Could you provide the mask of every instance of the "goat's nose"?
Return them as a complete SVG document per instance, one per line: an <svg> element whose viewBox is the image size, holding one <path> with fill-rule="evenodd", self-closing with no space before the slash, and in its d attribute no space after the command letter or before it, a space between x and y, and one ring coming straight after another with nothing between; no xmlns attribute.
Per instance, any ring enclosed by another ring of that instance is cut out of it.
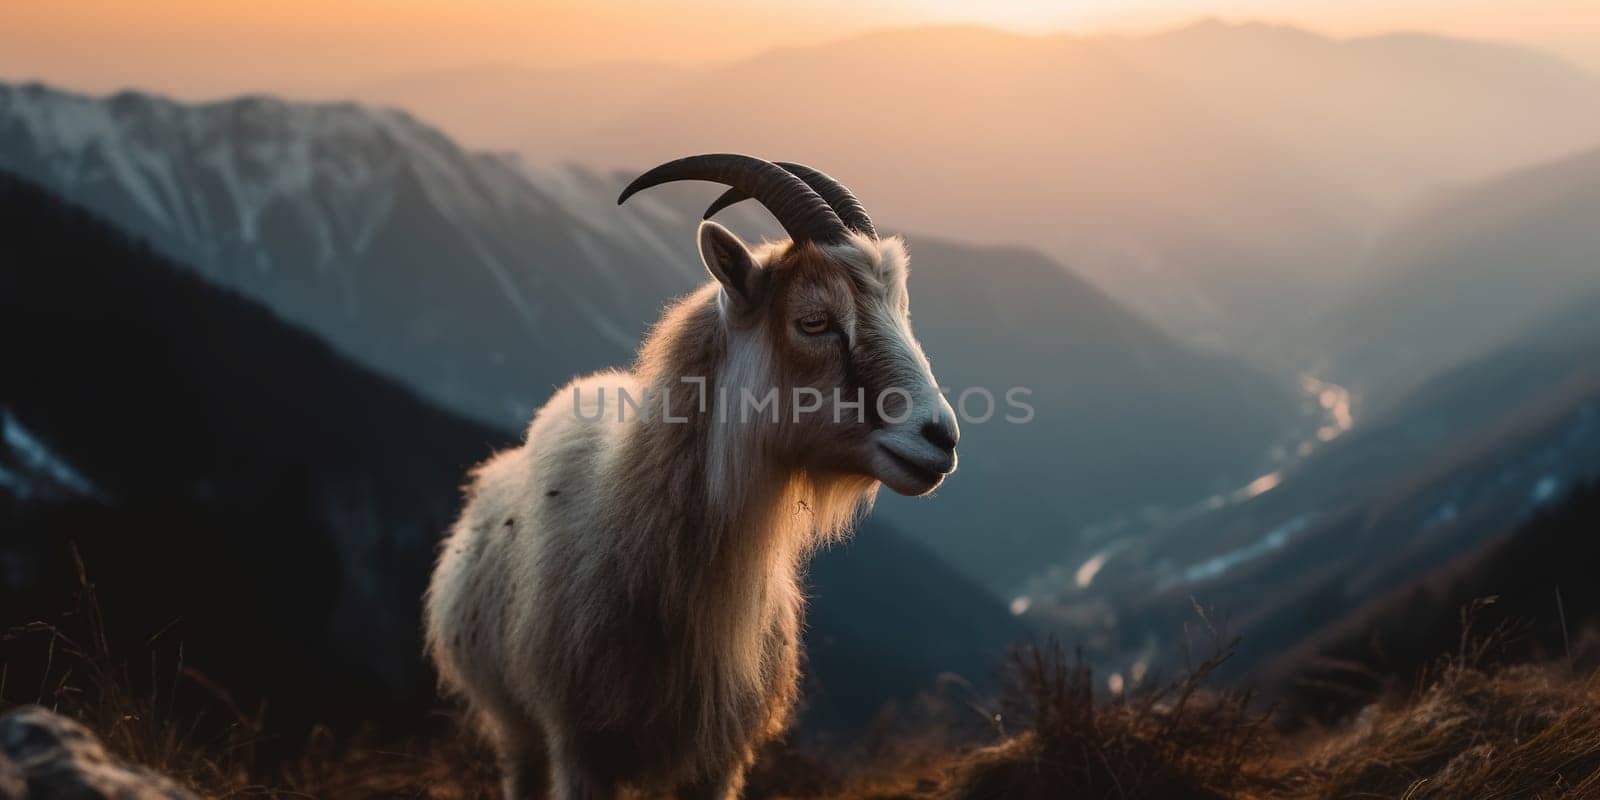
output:
<svg viewBox="0 0 1600 800"><path fill-rule="evenodd" d="M928 441L939 448L948 452L955 450L959 437L959 431L953 418L948 415L941 415L938 419L927 421L921 428L921 434Z"/></svg>

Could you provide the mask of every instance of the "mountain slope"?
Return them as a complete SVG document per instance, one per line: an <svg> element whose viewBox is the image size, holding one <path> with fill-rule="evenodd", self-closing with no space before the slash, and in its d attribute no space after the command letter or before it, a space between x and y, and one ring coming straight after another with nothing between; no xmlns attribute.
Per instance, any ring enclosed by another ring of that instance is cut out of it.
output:
<svg viewBox="0 0 1600 800"><path fill-rule="evenodd" d="M20 181L0 174L0 236L9 256L0 269L0 337L10 343L0 401L0 629L70 610L75 581L67 543L76 542L121 653L156 633L183 644L185 662L228 690L244 708L269 699L273 725L400 719L434 698L420 643L420 599L439 537L458 509L458 487L468 467L510 439L505 433L438 411L399 385L341 359L322 343L234 293L214 287L83 213ZM950 671L984 683L1009 640L1027 635L996 600L914 542L880 522L813 562L807 723L847 729L864 721L890 700L905 699ZM0 648L16 686L22 686L28 655L21 641Z"/></svg>
<svg viewBox="0 0 1600 800"><path fill-rule="evenodd" d="M1270 141L1325 168L1381 208L1397 211L1437 188L1482 179L1532 163L1571 154L1600 141L1600 82L1580 69L1542 52L1511 45L1413 33L1399 33L1339 39L1292 27L1207 20L1158 35L1118 38L1109 46L1196 100Z"/></svg>
<svg viewBox="0 0 1600 800"><path fill-rule="evenodd" d="M130 93L98 101L34 86L0 89L0 165L8 165L151 240L158 249L310 328L362 363L402 379L431 398L510 430L569 376L629 362L636 341L667 300L704 280L693 243L694 222L715 192L708 186L662 187L618 210L613 197L626 177L572 169L534 171L503 159L466 153L431 129L400 114L348 105L299 105L257 98L193 107ZM998 592L1070 540L1074 528L1144 505L1185 503L1256 474L1270 449L1299 421L1299 400L1281 383L1228 359L1197 354L1175 343L1060 266L1027 249L961 246L913 235L915 321L943 381L957 393L976 386L992 392L1000 412L988 424L967 426L961 475L935 500L918 503L886 501L879 514ZM1032 387L1036 421L1022 427L1003 423L1005 391ZM725 221L754 239L775 229L754 203L731 209Z"/></svg>
<svg viewBox="0 0 1600 800"><path fill-rule="evenodd" d="M1077 544L1073 532L1114 515L1135 514L1147 507L1182 505L1230 488L1266 467L1268 444L1289 440L1299 412L1287 388L1232 359L1195 353L1179 346L1085 282L1040 255L1025 249L967 246L912 235L912 290L915 327L954 406L964 406L960 469L930 501L883 496L877 511L929 541L949 560L987 578L996 591L1009 591L1044 559L1058 558ZM1018 425L1005 417L1025 418L1006 403L1013 387L1028 392L1017 396L1035 408L1032 418ZM980 391L961 397L971 387L987 391L994 401L993 418L979 422L989 407Z"/></svg>
<svg viewBox="0 0 1600 800"><path fill-rule="evenodd" d="M520 426L548 390L576 372L625 360L660 301L689 287L701 270L642 221L667 213L655 199L634 216L579 216L556 195L588 181L611 192L611 180L579 171L538 179L504 158L466 153L439 133L402 114L341 104L296 105L261 97L192 107L133 92L97 100L33 86L0 88L0 166L95 210L221 284L262 300L279 313L324 335L344 352L414 385L431 398L488 421Z"/></svg>
<svg viewBox="0 0 1600 800"><path fill-rule="evenodd" d="M1566 310L1573 300L1600 292L1600 232L1593 222L1600 217L1600 149L1525 169L1459 191L1397 227L1371 257L1383 275L1342 304L1323 321L1321 338L1338 354L1331 373L1376 397L1393 399L1425 377L1473 357L1514 336L1520 330Z"/></svg>
<svg viewBox="0 0 1600 800"><path fill-rule="evenodd" d="M190 664L225 684L245 705L270 696L275 714L312 722L324 703L329 713L419 698L429 690L418 641L419 601L436 539L455 516L461 474L507 438L503 433L436 410L392 382L341 360L316 338L287 327L269 311L199 279L89 216L10 176L0 176L0 238L9 254L0 270L0 335L10 344L0 396L12 480L0 496L6 574L0 592L6 627L68 611L75 583L65 545L74 541L106 605L107 620L119 642L138 642L172 624ZM68 469L80 479L43 484L24 469L28 451L47 451L58 475Z"/></svg>
<svg viewBox="0 0 1600 800"><path fill-rule="evenodd" d="M1232 667L1243 671L1275 655L1396 586L1407 584L1527 519L1571 489L1600 475L1600 296L1596 294L1564 315L1539 322L1499 349L1438 376L1291 469L1262 482L1255 492L1126 540L1105 542L1093 570L1079 569L1077 584L1039 582L1041 612L1082 626L1118 665L1174 655L1156 652L1162 639L1191 618L1197 601L1228 617L1245 640Z"/></svg>
<svg viewBox="0 0 1600 800"><path fill-rule="evenodd" d="M1406 687L1435 666L1441 654L1460 651L1464 637L1469 648L1481 648L1483 663L1563 658L1573 665L1575 652L1587 646L1588 658L1571 667L1576 674L1592 668L1594 630L1600 622L1600 593L1592 577L1600 540L1593 535L1600 522L1600 484L1573 487L1565 499L1541 509L1530 521L1495 534L1482 545L1427 572L1422 577L1381 594L1357 610L1329 624L1270 662L1264 676L1271 691L1289 696L1295 709L1331 719L1354 712L1388 692ZM1462 612L1473 610L1464 630Z"/></svg>

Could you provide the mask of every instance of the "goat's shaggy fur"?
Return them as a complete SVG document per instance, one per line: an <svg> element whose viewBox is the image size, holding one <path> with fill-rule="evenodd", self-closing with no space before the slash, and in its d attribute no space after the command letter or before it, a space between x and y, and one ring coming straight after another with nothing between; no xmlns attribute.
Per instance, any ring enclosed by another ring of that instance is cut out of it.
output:
<svg viewBox="0 0 1600 800"><path fill-rule="evenodd" d="M879 482L858 470L830 471L801 465L790 455L806 447L807 424L790 424L785 396L783 425L723 412L718 402L734 405L742 387L793 386L816 381L775 357L772 341L792 325L781 312L741 334L723 288L713 281L672 306L649 335L632 370L604 372L569 383L535 415L522 446L498 454L472 472L465 509L445 544L426 599L428 648L446 687L466 697L502 758L509 796L537 797L553 786L557 797L611 796L624 787L716 798L736 796L757 746L783 731L796 700L803 605L800 571L807 550L843 533L872 501ZM839 246L772 244L751 255L769 283L832 287L837 302L904 320L905 251L899 240L855 236ZM651 400L619 418L618 390ZM709 409L700 407L703 395L683 378L704 378ZM805 275L832 270L839 281L810 281Z"/></svg>

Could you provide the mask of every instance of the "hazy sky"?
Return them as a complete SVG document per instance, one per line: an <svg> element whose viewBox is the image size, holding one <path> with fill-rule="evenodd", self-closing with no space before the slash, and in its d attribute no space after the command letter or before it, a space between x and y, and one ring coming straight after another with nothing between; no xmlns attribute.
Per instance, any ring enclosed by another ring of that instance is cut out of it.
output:
<svg viewBox="0 0 1600 800"><path fill-rule="evenodd" d="M1552 47L1600 71L1600 0L968 0L679 0L274 0L258 3L203 0L5 0L0 3L0 79L40 78L72 88L101 91L131 85L196 97L260 90L337 94L342 88L373 78L493 62L536 65L623 60L707 61L734 58L779 45L812 43L872 28L944 22L976 22L1027 31L1143 31L1179 24L1206 15L1297 24L1340 36L1403 29L1526 42Z"/></svg>

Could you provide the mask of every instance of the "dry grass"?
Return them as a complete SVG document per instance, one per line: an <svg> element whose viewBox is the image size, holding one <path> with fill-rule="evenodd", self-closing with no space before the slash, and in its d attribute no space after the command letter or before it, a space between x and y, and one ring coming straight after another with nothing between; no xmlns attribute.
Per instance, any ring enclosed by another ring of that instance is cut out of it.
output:
<svg viewBox="0 0 1600 800"><path fill-rule="evenodd" d="M834 798L841 800L1031 800L1038 798L1287 798L1298 800L1349 798L1574 800L1600 797L1600 677L1575 675L1567 662L1496 669L1481 666L1477 644L1448 655L1415 690L1370 707L1340 727L1285 733L1245 694L1208 692L1205 680L1227 659L1231 646L1213 633L1215 652L1172 680L1108 699L1097 698L1089 668L1057 646L1018 649L1013 655L1009 685L998 707L986 711L990 743L955 748L940 730L881 738L848 759L779 746L764 754L750 780L750 798ZM91 726L114 755L161 771L211 797L470 798L495 796L498 781L488 753L446 714L418 722L415 732L370 731L344 738L320 729L293 747L267 748L290 756L265 758L259 716L236 709L227 695L176 658L164 660L153 636L147 672L135 671L110 653L91 587L85 580L83 610L66 625L33 625L10 633L44 647L48 666L38 687L0 686L0 695L12 702L40 701Z"/></svg>
<svg viewBox="0 0 1600 800"><path fill-rule="evenodd" d="M1451 668L1418 697L1393 707L1371 707L1345 728L1317 740L1283 770L1285 789L1281 796L1291 798L1376 798L1508 800L1512 798L1579 799L1600 797L1600 682L1593 676L1575 679L1554 665L1522 665L1491 675L1472 668Z"/></svg>
<svg viewBox="0 0 1600 800"><path fill-rule="evenodd" d="M36 688L16 686L7 662L0 666L0 707L25 702L42 705L81 721L99 736L108 751L130 762L149 767L194 788L251 790L245 756L258 734L258 727L232 704L230 697L184 664L181 645L167 652L155 646L162 633L150 637L146 672L137 676L134 664L113 655L99 603L79 558L76 563L80 587L79 608L57 624L36 622L5 632L4 641L11 645L31 643L44 651ZM179 710L178 695L190 691L206 695L204 711ZM134 691L136 685L148 686L148 690Z"/></svg>
<svg viewBox="0 0 1600 800"><path fill-rule="evenodd" d="M81 721L100 737L108 752L131 763L150 767L209 797L351 798L472 798L493 796L499 781L489 754L446 713L416 725L424 733L406 737L370 730L343 738L322 727L310 732L303 742L286 743L263 735L264 709L241 710L224 689L184 663L181 645L164 645L160 632L146 640L144 651L136 655L113 652L96 592L78 560L79 600L76 610L54 623L37 622L4 632L8 650L35 649L43 656L37 684L19 685L5 662L0 662L0 712L13 705L38 704Z"/></svg>
<svg viewBox="0 0 1600 800"><path fill-rule="evenodd" d="M489 753L446 715L424 727L448 733L400 738L369 730L343 739L320 727L290 746L263 736L258 714L247 714L234 707L228 695L199 673L180 664L167 671L152 657L149 673L135 676L127 663L114 660L101 638L78 639L63 626L37 623L8 632L7 637L42 640L50 666L49 680L30 701L83 722L101 738L108 752L131 763L147 766L208 797L341 798L472 798L493 796L498 779ZM158 671L167 676L166 685L149 692L130 691ZM271 755L288 749L295 754L289 759ZM17 699L12 691L0 708ZM92 625L93 616L78 621Z"/></svg>
<svg viewBox="0 0 1600 800"><path fill-rule="evenodd" d="M1439 658L1413 690L1370 705L1341 727L1300 737L1302 746L1277 758L1283 783L1279 797L1300 799L1388 797L1416 800L1537 798L1541 800L1587 800L1600 796L1600 672L1575 668L1574 653L1596 647L1593 630L1581 631L1576 650L1563 625L1566 659L1534 664L1506 664L1505 658L1520 638L1518 627L1503 620L1483 630L1475 630L1479 615L1495 603L1496 597L1474 599L1460 610L1461 639L1456 652Z"/></svg>
<svg viewBox="0 0 1600 800"><path fill-rule="evenodd" d="M1215 693L1203 687L1210 675L1228 659L1233 645L1211 630L1213 654L1186 669L1179 678L1105 700L1096 697L1092 672L1076 654L1069 659L1058 645L1018 648L1012 655L1008 686L995 719L998 742L964 750L930 753L896 764L869 766L825 796L861 800L895 800L899 798L937 798L941 800L986 800L990 798L1227 798L1270 782L1260 771L1269 759L1274 738L1267 712L1254 709L1247 692Z"/></svg>
<svg viewBox="0 0 1600 800"><path fill-rule="evenodd" d="M1600 674L1576 674L1567 661L1496 668L1492 658L1506 629L1473 632L1471 608L1463 612L1462 646L1441 659L1415 689L1369 707L1343 725L1329 729L1296 729L1253 708L1249 694L1208 692L1203 685L1232 649L1228 642L1173 681L1124 697L1096 700L1089 670L1056 647L1017 651L1003 719L1013 731L989 745L867 765L819 791L776 793L771 796L838 798L844 800L986 800L1050 798L1210 798L1312 800L1397 797L1406 800L1576 800L1600 797Z"/></svg>
<svg viewBox="0 0 1600 800"><path fill-rule="evenodd" d="M1014 656L1014 672L1021 687L1011 702L1013 718L1027 721L1023 733L959 759L942 795L955 798L1107 797L1224 797L1250 780L1253 765L1264 752L1266 714L1251 711L1248 694L1213 694L1202 687L1207 676L1228 657L1223 650L1170 684L1103 702L1095 700L1091 671L1078 660L1069 665L1058 648L1046 651L1028 647Z"/></svg>

